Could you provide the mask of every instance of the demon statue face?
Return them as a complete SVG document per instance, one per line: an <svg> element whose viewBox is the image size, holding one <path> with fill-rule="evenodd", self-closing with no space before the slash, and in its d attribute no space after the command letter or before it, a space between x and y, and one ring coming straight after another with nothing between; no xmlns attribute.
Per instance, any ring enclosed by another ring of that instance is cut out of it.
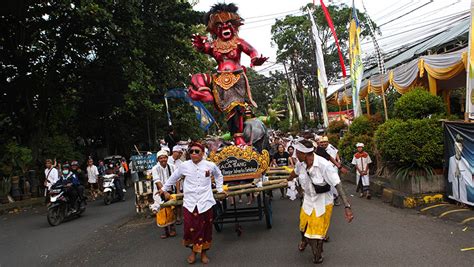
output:
<svg viewBox="0 0 474 267"><path fill-rule="evenodd" d="M219 39L226 41L230 40L238 35L239 26L243 25L243 20L237 13L238 8L233 4L215 4L212 8L206 15L207 30Z"/></svg>

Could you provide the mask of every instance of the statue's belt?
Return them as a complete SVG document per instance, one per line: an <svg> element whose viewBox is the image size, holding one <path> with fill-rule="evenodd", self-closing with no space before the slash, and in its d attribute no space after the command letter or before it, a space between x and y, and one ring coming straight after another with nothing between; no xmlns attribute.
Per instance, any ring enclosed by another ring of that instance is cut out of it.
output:
<svg viewBox="0 0 474 267"><path fill-rule="evenodd" d="M241 74L244 72L241 70L237 71L231 72L224 72L216 73L212 75L214 83L221 87L221 88L225 90L229 90L231 88L241 79Z"/></svg>

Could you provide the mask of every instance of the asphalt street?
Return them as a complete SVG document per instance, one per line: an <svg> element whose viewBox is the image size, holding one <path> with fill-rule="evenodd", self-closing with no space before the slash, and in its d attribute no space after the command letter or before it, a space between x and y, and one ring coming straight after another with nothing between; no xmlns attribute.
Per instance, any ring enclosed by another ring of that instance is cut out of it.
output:
<svg viewBox="0 0 474 267"><path fill-rule="evenodd" d="M58 266L186 266L186 257L190 251L181 245L182 228L178 226L178 237L163 240L159 238L161 231L155 224L153 219L138 218L134 215L133 200L105 207L100 201L90 205L85 215L79 219L65 223L57 227L48 226L45 215L40 212L6 216L1 217L0 240L0 266L46 265ZM474 247L474 230L455 223L423 215L414 210L398 209L383 203L377 198L370 200L351 197L355 219L350 225L344 221L342 206L334 209L330 231L330 242L324 245L324 266L472 266L474 262L474 251L461 251L462 248ZM213 246L209 253L212 266L264 266L312 265L309 247L302 253L297 250L299 238L298 223L299 205L298 201L280 200L278 190L274 190L276 196L273 202L273 228L268 230L263 221L243 223L243 234L238 237L233 224L225 224L222 233L214 233ZM349 193L354 191L353 185L347 185Z"/></svg>
<svg viewBox="0 0 474 267"><path fill-rule="evenodd" d="M9 266L29 266L48 265L55 260L68 257L69 253L80 253L73 250L80 244L88 243L89 240L105 229L116 227L121 220L126 220L135 215L134 204L134 195L129 191L125 202L120 202L114 203L109 206L105 206L103 201L98 200L87 205L86 212L80 217L64 222L58 226L52 227L48 224L46 216L46 208L42 207L36 208L16 214L11 214L0 216L0 267Z"/></svg>

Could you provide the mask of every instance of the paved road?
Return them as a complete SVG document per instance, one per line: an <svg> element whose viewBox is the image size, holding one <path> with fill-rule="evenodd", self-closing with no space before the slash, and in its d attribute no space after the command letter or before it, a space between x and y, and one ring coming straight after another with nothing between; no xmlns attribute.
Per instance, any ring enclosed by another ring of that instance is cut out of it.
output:
<svg viewBox="0 0 474 267"><path fill-rule="evenodd" d="M46 211L45 207L37 208L18 214L11 214L0 216L0 266L29 266L46 265L54 261L63 257L79 244L88 243L91 237L97 234L100 229L106 229L135 214L134 207L134 197L131 192L127 192L127 201L115 203L109 206L105 206L102 201L96 201L88 204L86 211L81 217L63 223L56 227L49 226L46 217Z"/></svg>
<svg viewBox="0 0 474 267"><path fill-rule="evenodd" d="M181 246L182 229L178 228L178 237L165 240L159 239L160 231L152 220L126 216L133 213L132 204L128 202L107 207L91 207L84 217L56 228L49 228L44 217L29 215L24 218L15 218L17 223L10 221L6 230L2 221L0 248L2 266L39 265L68 266L98 266L186 266L185 259L189 251ZM352 199L356 219L351 225L344 222L342 206L335 208L330 231L331 242L325 244L325 265L334 266L472 266L474 259L474 251L460 252L461 248L474 247L474 228L463 231L463 227L451 221L446 221L422 215L413 210L401 210L382 203L379 199L367 200L354 197ZM266 230L264 222L244 223L244 234L240 238L235 234L233 224L225 225L223 233L214 233L213 247L210 252L211 264L215 266L268 266L311 265L311 254L308 248L303 254L296 250L299 239L298 226L299 203L294 201L276 199L273 203L274 213L274 227L270 230ZM76 227L79 231L69 240L58 241L54 236L62 235ZM4 236L17 236L13 242L5 242ZM354 190L353 186L349 184L349 190ZM51 234L53 239L45 239ZM8 245L8 251L3 250Z"/></svg>

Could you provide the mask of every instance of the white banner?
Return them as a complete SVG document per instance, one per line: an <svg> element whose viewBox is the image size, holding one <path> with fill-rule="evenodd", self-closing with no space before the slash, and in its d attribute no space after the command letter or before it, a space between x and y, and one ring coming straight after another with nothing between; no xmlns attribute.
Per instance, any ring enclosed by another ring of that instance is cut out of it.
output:
<svg viewBox="0 0 474 267"><path fill-rule="evenodd" d="M323 54L321 45L322 45L318 35L318 31L311 9L308 9L308 12L312 26L313 39L315 40L317 67L317 74L319 86L319 91L323 116L324 123L324 127L328 127L329 122L328 117L328 113L326 101L326 90L328 86L327 76L326 73Z"/></svg>

